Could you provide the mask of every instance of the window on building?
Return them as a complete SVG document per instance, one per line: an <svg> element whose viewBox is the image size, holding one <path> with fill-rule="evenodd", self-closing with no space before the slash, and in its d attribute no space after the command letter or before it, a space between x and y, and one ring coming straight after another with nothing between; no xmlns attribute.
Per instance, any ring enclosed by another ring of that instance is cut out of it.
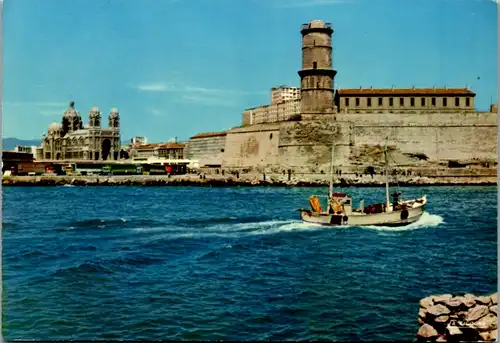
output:
<svg viewBox="0 0 500 343"><path fill-rule="evenodd" d="M317 69L317 62L313 62L313 69Z"/></svg>
<svg viewBox="0 0 500 343"><path fill-rule="evenodd" d="M401 105L399 106L403 106L404 104L404 98L400 98L399 104Z"/></svg>
<svg viewBox="0 0 500 343"><path fill-rule="evenodd" d="M456 97L455 100L455 107L459 107L459 104L460 102L458 97Z"/></svg>
<svg viewBox="0 0 500 343"><path fill-rule="evenodd" d="M361 105L360 104L360 99L358 98L355 99L356 105L357 106Z"/></svg>
<svg viewBox="0 0 500 343"><path fill-rule="evenodd" d="M371 101L372 99L371 98L367 98L367 106L370 107L371 107Z"/></svg>
<svg viewBox="0 0 500 343"><path fill-rule="evenodd" d="M432 98L431 101L432 106L436 106L436 98Z"/></svg>
<svg viewBox="0 0 500 343"><path fill-rule="evenodd" d="M443 98L443 107L446 107L447 105L447 98Z"/></svg>
<svg viewBox="0 0 500 343"><path fill-rule="evenodd" d="M378 106L382 106L383 102L383 100L380 96L378 99Z"/></svg>
<svg viewBox="0 0 500 343"><path fill-rule="evenodd" d="M413 107L415 106L415 98L411 97L413 98L410 98L410 106Z"/></svg>
<svg viewBox="0 0 500 343"><path fill-rule="evenodd" d="M425 106L426 102L425 101L426 99L425 98L421 98L421 105L422 107Z"/></svg>
<svg viewBox="0 0 500 343"><path fill-rule="evenodd" d="M470 105L470 98L467 97L466 100L466 106L469 107Z"/></svg>
<svg viewBox="0 0 500 343"><path fill-rule="evenodd" d="M393 105L393 101L394 103L393 99L394 100L393 98L389 98L389 106L392 107Z"/></svg>
<svg viewBox="0 0 500 343"><path fill-rule="evenodd" d="M348 107L349 105L349 98L345 98L345 106Z"/></svg>

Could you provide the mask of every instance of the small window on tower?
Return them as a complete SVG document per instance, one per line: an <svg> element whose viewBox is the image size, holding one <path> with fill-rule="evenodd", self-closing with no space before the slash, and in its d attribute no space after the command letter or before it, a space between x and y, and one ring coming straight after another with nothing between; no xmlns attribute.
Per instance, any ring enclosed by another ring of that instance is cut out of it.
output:
<svg viewBox="0 0 500 343"><path fill-rule="evenodd" d="M425 98L421 98L421 106L425 106Z"/></svg>
<svg viewBox="0 0 500 343"><path fill-rule="evenodd" d="M382 106L383 102L383 98L379 97L378 100L378 106Z"/></svg>
<svg viewBox="0 0 500 343"><path fill-rule="evenodd" d="M466 100L466 107L469 107L470 105L470 98L467 97Z"/></svg>
<svg viewBox="0 0 500 343"><path fill-rule="evenodd" d="M431 101L432 106L436 106L436 98L432 98Z"/></svg>
<svg viewBox="0 0 500 343"><path fill-rule="evenodd" d="M393 98L389 98L389 106L392 107L393 105L394 99Z"/></svg>
<svg viewBox="0 0 500 343"><path fill-rule="evenodd" d="M356 105L357 106L359 106L360 102L360 99L358 98L355 99Z"/></svg>
<svg viewBox="0 0 500 343"><path fill-rule="evenodd" d="M313 69L317 69L317 62L313 62Z"/></svg>
<svg viewBox="0 0 500 343"><path fill-rule="evenodd" d="M455 99L455 107L459 107L459 99L457 96Z"/></svg>
<svg viewBox="0 0 500 343"><path fill-rule="evenodd" d="M399 100L400 106L402 106L404 105L404 98L400 98L400 102Z"/></svg>
<svg viewBox="0 0 500 343"><path fill-rule="evenodd" d="M443 107L446 107L447 105L447 98L443 98Z"/></svg>
<svg viewBox="0 0 500 343"><path fill-rule="evenodd" d="M410 106L413 107L415 106L415 98L412 97L410 100Z"/></svg>
<svg viewBox="0 0 500 343"><path fill-rule="evenodd" d="M345 98L345 106L348 107L349 105L349 98Z"/></svg>
<svg viewBox="0 0 500 343"><path fill-rule="evenodd" d="M370 107L371 107L371 101L372 99L371 98L367 98L367 106Z"/></svg>

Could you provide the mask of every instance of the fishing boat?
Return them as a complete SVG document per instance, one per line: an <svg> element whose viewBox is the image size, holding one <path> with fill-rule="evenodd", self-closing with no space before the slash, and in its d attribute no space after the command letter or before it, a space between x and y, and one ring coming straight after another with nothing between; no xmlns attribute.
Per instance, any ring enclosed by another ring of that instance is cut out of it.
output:
<svg viewBox="0 0 500 343"><path fill-rule="evenodd" d="M388 157L387 140L384 148L385 166L384 170L385 182L385 190L386 196L385 203L375 203L365 206L362 199L358 208L353 207L352 198L348 195L344 193L333 193L333 181L334 175L333 170L335 145L332 143L332 156L330 172L331 176L328 198L327 199L327 209L323 210L318 196L314 195L309 198L310 210L306 209L299 209L301 217L304 222L330 226L406 226L419 220L423 213L427 200L427 195L415 199L407 200L402 199L400 192L393 192L391 201L389 195Z"/></svg>

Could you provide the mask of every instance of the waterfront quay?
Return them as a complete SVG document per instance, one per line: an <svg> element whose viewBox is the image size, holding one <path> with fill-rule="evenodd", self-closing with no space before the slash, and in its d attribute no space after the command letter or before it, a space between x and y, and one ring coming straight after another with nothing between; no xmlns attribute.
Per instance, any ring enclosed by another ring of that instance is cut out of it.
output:
<svg viewBox="0 0 500 343"><path fill-rule="evenodd" d="M323 174L295 174L291 175L274 173L265 174L232 172L220 173L206 173L202 172L180 175L95 175L90 176L74 175L11 176L2 176L2 186L61 186L65 185L84 186L206 186L211 187L252 186L280 186L284 187L297 186L325 186L329 184L330 176ZM391 180L401 186L410 185L497 185L497 179L496 172L491 174L475 175L445 174L430 176L422 176L414 175L398 176L397 180ZM335 178L334 184L342 186L377 186L385 184L384 177L380 175L343 174Z"/></svg>

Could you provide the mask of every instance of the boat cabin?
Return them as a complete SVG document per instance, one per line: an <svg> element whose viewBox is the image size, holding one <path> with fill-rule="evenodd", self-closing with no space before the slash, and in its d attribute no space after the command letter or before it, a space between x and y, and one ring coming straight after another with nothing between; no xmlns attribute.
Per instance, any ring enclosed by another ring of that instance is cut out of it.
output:
<svg viewBox="0 0 500 343"><path fill-rule="evenodd" d="M333 214L340 214L351 215L353 210L352 205L352 198L344 193L333 193L329 199L328 208L328 213Z"/></svg>

